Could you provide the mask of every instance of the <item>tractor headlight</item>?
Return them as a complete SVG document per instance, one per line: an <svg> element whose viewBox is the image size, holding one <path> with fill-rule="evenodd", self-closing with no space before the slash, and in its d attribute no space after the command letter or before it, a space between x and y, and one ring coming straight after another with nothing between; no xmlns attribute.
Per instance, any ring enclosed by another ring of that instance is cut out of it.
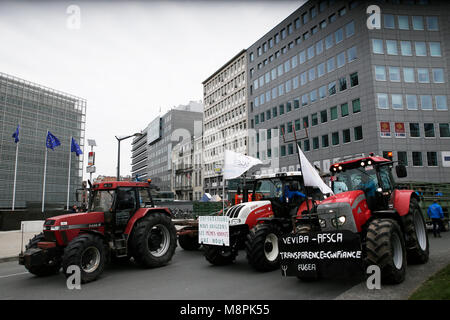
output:
<svg viewBox="0 0 450 320"><path fill-rule="evenodd" d="M60 229L60 226L51 226L50 229L52 231L56 231Z"/></svg>
<svg viewBox="0 0 450 320"><path fill-rule="evenodd" d="M339 216L341 217L331 219L331 222L334 227L337 228L345 224L346 220L346 217L344 216Z"/></svg>
<svg viewBox="0 0 450 320"><path fill-rule="evenodd" d="M241 220L239 219L231 219L229 224L232 225L236 225L241 224Z"/></svg>

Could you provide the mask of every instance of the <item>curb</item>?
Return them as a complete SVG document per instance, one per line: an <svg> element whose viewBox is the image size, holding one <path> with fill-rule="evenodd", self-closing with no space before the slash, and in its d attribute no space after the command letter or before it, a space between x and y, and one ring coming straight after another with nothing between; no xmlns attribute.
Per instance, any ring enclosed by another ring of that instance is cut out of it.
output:
<svg viewBox="0 0 450 320"><path fill-rule="evenodd" d="M13 256L11 257L0 257L0 263L8 262L13 261L18 261L19 256L18 258L18 256Z"/></svg>

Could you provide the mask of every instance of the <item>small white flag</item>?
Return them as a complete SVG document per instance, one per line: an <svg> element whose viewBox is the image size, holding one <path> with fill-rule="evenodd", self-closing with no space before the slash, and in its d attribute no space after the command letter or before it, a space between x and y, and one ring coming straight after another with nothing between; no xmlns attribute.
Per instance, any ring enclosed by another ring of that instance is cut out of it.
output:
<svg viewBox="0 0 450 320"><path fill-rule="evenodd" d="M223 177L225 179L233 179L238 177L255 165L262 164L262 161L258 159L228 150L225 150L224 158Z"/></svg>
<svg viewBox="0 0 450 320"><path fill-rule="evenodd" d="M300 157L301 163L301 169L304 182L305 186L317 187L321 190L324 195L329 193L334 194L330 187L326 185L319 175L317 171L311 164L303 153L299 146L297 145Z"/></svg>

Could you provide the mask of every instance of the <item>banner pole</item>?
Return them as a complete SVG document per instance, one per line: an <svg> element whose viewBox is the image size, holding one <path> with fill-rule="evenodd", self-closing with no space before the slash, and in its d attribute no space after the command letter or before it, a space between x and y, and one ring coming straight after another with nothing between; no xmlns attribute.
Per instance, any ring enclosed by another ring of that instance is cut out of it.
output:
<svg viewBox="0 0 450 320"><path fill-rule="evenodd" d="M69 202L70 184L70 180L71 162L71 147L69 150L69 158L68 175L67 193L67 200L66 207L69 212ZM72 137L70 137L70 141L69 145L71 146L72 142Z"/></svg>
<svg viewBox="0 0 450 320"><path fill-rule="evenodd" d="M47 159L48 150L47 146L47 144L45 147L45 153L44 170L43 188L42 199L42 205L41 212L44 213L44 208L45 196L46 178ZM46 140L48 135L48 131L47 129L47 133Z"/></svg>
<svg viewBox="0 0 450 320"><path fill-rule="evenodd" d="M17 170L18 152L19 142L17 142L16 145L16 155L15 164L14 179L13 192L12 207L12 211L16 210L15 209L15 203L16 185Z"/></svg>

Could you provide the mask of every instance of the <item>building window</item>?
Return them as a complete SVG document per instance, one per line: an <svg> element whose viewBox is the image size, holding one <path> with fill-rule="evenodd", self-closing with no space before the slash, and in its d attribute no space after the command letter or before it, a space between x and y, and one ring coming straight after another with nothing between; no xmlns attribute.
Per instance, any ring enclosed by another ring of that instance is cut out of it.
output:
<svg viewBox="0 0 450 320"><path fill-rule="evenodd" d="M304 141L304 150L305 152L310 151L310 140L308 139Z"/></svg>
<svg viewBox="0 0 450 320"><path fill-rule="evenodd" d="M411 43L410 41L400 41L401 53L404 56L412 56L412 52Z"/></svg>
<svg viewBox="0 0 450 320"><path fill-rule="evenodd" d="M435 102L436 110L448 110L447 101L447 96L443 95L439 95L435 96Z"/></svg>
<svg viewBox="0 0 450 320"><path fill-rule="evenodd" d="M300 28L301 24L299 17L298 19L297 17L294 21L295 27L296 29Z"/></svg>
<svg viewBox="0 0 450 320"><path fill-rule="evenodd" d="M315 150L319 149L319 139L318 137L314 137L312 141L313 141L313 149Z"/></svg>
<svg viewBox="0 0 450 320"><path fill-rule="evenodd" d="M327 69L328 73L334 71L335 67L335 58L333 57L327 60Z"/></svg>
<svg viewBox="0 0 450 320"><path fill-rule="evenodd" d="M352 105L353 113L357 113L361 111L360 99L358 98L352 101Z"/></svg>
<svg viewBox="0 0 450 320"><path fill-rule="evenodd" d="M300 119L296 119L298 120L295 120L295 130L297 131L301 130L301 126Z"/></svg>
<svg viewBox="0 0 450 320"><path fill-rule="evenodd" d="M249 55L249 59L251 63L252 62L254 61L254 55L252 51Z"/></svg>
<svg viewBox="0 0 450 320"><path fill-rule="evenodd" d="M259 123L259 115L255 115L255 125L258 125Z"/></svg>
<svg viewBox="0 0 450 320"><path fill-rule="evenodd" d="M310 36L309 32L307 32L303 33L303 37L302 35L303 39L303 40L307 40Z"/></svg>
<svg viewBox="0 0 450 320"><path fill-rule="evenodd" d="M304 73L300 74L300 83L301 85L305 85L307 82L307 72L302 72Z"/></svg>
<svg viewBox="0 0 450 320"><path fill-rule="evenodd" d="M427 51L425 42L415 42L415 50L416 56L427 56Z"/></svg>
<svg viewBox="0 0 450 320"><path fill-rule="evenodd" d="M320 22L319 25L321 29L322 29L326 28L327 24L326 20L324 20Z"/></svg>
<svg viewBox="0 0 450 320"><path fill-rule="evenodd" d="M311 16L312 19L316 17L317 15L317 9L314 5L310 10Z"/></svg>
<svg viewBox="0 0 450 320"><path fill-rule="evenodd" d="M337 67L339 68L345 65L345 51L340 53L337 56Z"/></svg>
<svg viewBox="0 0 450 320"><path fill-rule="evenodd" d="M281 146L280 151L280 155L282 156L286 156L286 146L282 145L284 146Z"/></svg>
<svg viewBox="0 0 450 320"><path fill-rule="evenodd" d="M288 155L292 155L293 153L293 144L291 143L292 144L288 144Z"/></svg>
<svg viewBox="0 0 450 320"><path fill-rule="evenodd" d="M420 95L421 106L421 110L432 110L432 99L431 95Z"/></svg>
<svg viewBox="0 0 450 320"><path fill-rule="evenodd" d="M392 94L391 96L392 104L392 108L395 110L401 110L403 109L402 96L401 94Z"/></svg>
<svg viewBox="0 0 450 320"><path fill-rule="evenodd" d="M339 144L339 133L337 132L333 132L332 135L332 145L334 146Z"/></svg>
<svg viewBox="0 0 450 320"><path fill-rule="evenodd" d="M330 23L331 23L335 22L337 18L336 14L333 13L333 14L328 17L329 24Z"/></svg>
<svg viewBox="0 0 450 320"><path fill-rule="evenodd" d="M395 23L394 16L390 14L385 14L383 15L384 21L384 28L390 29L394 29L395 27Z"/></svg>
<svg viewBox="0 0 450 320"><path fill-rule="evenodd" d="M428 166L438 166L437 157L437 153L435 152L427 152L427 162Z"/></svg>
<svg viewBox="0 0 450 320"><path fill-rule="evenodd" d="M412 19L412 25L414 30L424 30L423 16L413 16Z"/></svg>
<svg viewBox="0 0 450 320"><path fill-rule="evenodd" d="M347 50L347 54L348 60L349 63L357 59L357 53L356 48L355 46Z"/></svg>
<svg viewBox="0 0 450 320"><path fill-rule="evenodd" d="M299 108L300 100L299 98L296 98L292 101L294 101L294 109L298 109Z"/></svg>
<svg viewBox="0 0 450 320"><path fill-rule="evenodd" d="M415 79L414 68L403 68L404 82L409 83L414 83L415 81Z"/></svg>
<svg viewBox="0 0 450 320"><path fill-rule="evenodd" d="M428 16L430 17L426 17L427 29L429 31L437 31L439 30L438 21L438 17L434 16Z"/></svg>
<svg viewBox="0 0 450 320"><path fill-rule="evenodd" d="M308 73L309 77L309 81L311 81L315 80L316 76L315 68L314 67L310 69L309 69Z"/></svg>
<svg viewBox="0 0 450 320"><path fill-rule="evenodd" d="M386 40L386 46L387 54L390 55L398 55L397 45L397 41L395 40Z"/></svg>
<svg viewBox="0 0 450 320"><path fill-rule="evenodd" d="M418 78L418 82L421 83L429 83L429 73L427 68L418 68L417 70Z"/></svg>
<svg viewBox="0 0 450 320"><path fill-rule="evenodd" d="M302 18L303 24L305 24L309 21L309 17L307 12L306 11L303 15L302 13Z"/></svg>
<svg viewBox="0 0 450 320"><path fill-rule="evenodd" d="M409 30L409 21L408 16L398 16L398 23L399 29L404 30Z"/></svg>
<svg viewBox="0 0 450 320"><path fill-rule="evenodd" d="M309 127L309 119L306 115L306 117L303 117L303 127L304 129Z"/></svg>
<svg viewBox="0 0 450 320"><path fill-rule="evenodd" d="M400 68L398 67L389 67L389 75L390 81L396 82L400 82Z"/></svg>
<svg viewBox="0 0 450 320"><path fill-rule="evenodd" d="M372 39L372 52L375 54L382 54L384 53L383 44L383 40L379 39Z"/></svg>
<svg viewBox="0 0 450 320"><path fill-rule="evenodd" d="M441 47L440 42L429 42L430 54L431 56L436 57L441 57Z"/></svg>
<svg viewBox="0 0 450 320"><path fill-rule="evenodd" d="M346 129L342 131L343 139L343 143L347 143L351 142L350 131L350 129Z"/></svg>
<svg viewBox="0 0 450 320"><path fill-rule="evenodd" d="M318 125L318 117L317 113L313 113L311 116L311 125L314 126Z"/></svg>
<svg viewBox="0 0 450 320"><path fill-rule="evenodd" d="M330 108L330 119L332 120L336 120L338 117L338 111L337 106L334 106Z"/></svg>
<svg viewBox="0 0 450 320"><path fill-rule="evenodd" d="M353 87L358 85L359 84L358 73L356 72L351 74L350 75L350 86Z"/></svg>
<svg viewBox="0 0 450 320"><path fill-rule="evenodd" d="M315 55L314 46L310 46L307 50L308 60L312 59L314 56Z"/></svg>
<svg viewBox="0 0 450 320"><path fill-rule="evenodd" d="M274 37L275 39L275 44L278 44L280 40L280 38L279 33L276 33Z"/></svg>
<svg viewBox="0 0 450 320"><path fill-rule="evenodd" d="M322 53L323 51L323 40L321 40L317 42L316 45L316 55L318 55Z"/></svg>
<svg viewBox="0 0 450 320"><path fill-rule="evenodd" d="M305 94L303 95L302 96L302 106L306 106L308 103L308 98L309 100L308 95L309 94Z"/></svg>
<svg viewBox="0 0 450 320"><path fill-rule="evenodd" d="M265 120L265 114L263 113L260 114L260 120L262 124Z"/></svg>
<svg viewBox="0 0 450 320"><path fill-rule="evenodd" d="M345 26L346 36L348 38L352 36L353 34L354 36L355 30L355 26L354 21L352 21Z"/></svg>
<svg viewBox="0 0 450 320"><path fill-rule="evenodd" d="M300 52L299 55L299 63L302 64L305 62L306 62L306 51L304 50Z"/></svg>
<svg viewBox="0 0 450 320"><path fill-rule="evenodd" d="M424 131L425 137L435 137L434 123L424 123Z"/></svg>
<svg viewBox="0 0 450 320"><path fill-rule="evenodd" d="M325 63L322 63L317 66L318 77L320 77L324 75L325 73Z"/></svg>
<svg viewBox="0 0 450 320"><path fill-rule="evenodd" d="M277 117L277 107L273 107L272 110L272 116L273 118Z"/></svg>
<svg viewBox="0 0 450 320"><path fill-rule="evenodd" d="M315 27L311 28L311 34L313 35L317 33L318 31L318 26L313 26Z"/></svg>
<svg viewBox="0 0 450 320"><path fill-rule="evenodd" d="M354 128L354 135L355 141L358 141L363 139L363 135L362 126L359 126Z"/></svg>
<svg viewBox="0 0 450 320"><path fill-rule="evenodd" d="M341 104L341 117L344 117L349 115L348 104L349 103L343 103L345 104Z"/></svg>
<svg viewBox="0 0 450 320"><path fill-rule="evenodd" d="M433 78L433 82L436 83L444 83L444 70L440 68L433 68L432 70Z"/></svg>
<svg viewBox="0 0 450 320"><path fill-rule="evenodd" d="M375 66L375 79L378 81L386 81L386 77L385 68L384 66Z"/></svg>
<svg viewBox="0 0 450 320"><path fill-rule="evenodd" d="M334 46L333 34L329 34L325 39L325 47L327 50Z"/></svg>
<svg viewBox="0 0 450 320"><path fill-rule="evenodd" d="M279 105L279 114L280 116L284 114L284 104L280 104L282 105Z"/></svg>
<svg viewBox="0 0 450 320"><path fill-rule="evenodd" d="M335 40L336 44L341 43L339 42L343 41L343 29L342 28L338 29L335 33Z"/></svg>
<svg viewBox="0 0 450 320"><path fill-rule="evenodd" d="M409 124L410 132L410 136L413 137L420 137L420 128L418 123L411 123Z"/></svg>
<svg viewBox="0 0 450 320"><path fill-rule="evenodd" d="M324 110L320 112L321 122L322 123L326 123L328 121L327 116L327 110Z"/></svg>
<svg viewBox="0 0 450 320"><path fill-rule="evenodd" d="M274 38L270 38L268 41L269 48L272 48L274 44L273 39Z"/></svg>
<svg viewBox="0 0 450 320"><path fill-rule="evenodd" d="M397 159L399 163L399 164L403 164L403 165L407 166L408 164L407 152L403 151L398 151L397 154Z"/></svg>
<svg viewBox="0 0 450 320"><path fill-rule="evenodd" d="M293 81L293 89L297 89L299 87L299 83L298 76L297 76L295 77L294 77L292 81Z"/></svg>
<svg viewBox="0 0 450 320"><path fill-rule="evenodd" d="M319 98L322 99L326 98L326 90L327 92L326 86L323 86L319 88Z"/></svg>
<svg viewBox="0 0 450 320"><path fill-rule="evenodd" d="M410 110L418 110L417 96L415 95L406 95L407 109Z"/></svg>
<svg viewBox="0 0 450 320"><path fill-rule="evenodd" d="M383 93L378 93L377 96L377 104L379 109L388 109L388 98L387 94Z"/></svg>
<svg viewBox="0 0 450 320"><path fill-rule="evenodd" d="M268 110L266 112L266 119L269 120L271 119L271 112L272 111Z"/></svg>
<svg viewBox="0 0 450 320"><path fill-rule="evenodd" d="M412 154L413 162L413 166L421 166L423 165L422 160L422 154L421 152L413 151Z"/></svg>
<svg viewBox="0 0 450 320"><path fill-rule="evenodd" d="M341 8L338 12L339 16L344 16L346 13L346 8L345 7Z"/></svg>
<svg viewBox="0 0 450 320"><path fill-rule="evenodd" d="M310 100L312 104L314 102L317 101L317 90L314 90L310 92Z"/></svg>
<svg viewBox="0 0 450 320"><path fill-rule="evenodd" d="M330 147L329 146L329 141L328 134L324 135L322 137L322 148Z"/></svg>
<svg viewBox="0 0 450 320"><path fill-rule="evenodd" d="M336 94L336 81L334 81L328 84L328 90L329 96Z"/></svg>
<svg viewBox="0 0 450 320"><path fill-rule="evenodd" d="M292 124L292 122L288 122L286 125L287 129L287 133L292 133L293 129Z"/></svg>
<svg viewBox="0 0 450 320"><path fill-rule="evenodd" d="M287 27L288 35L292 34L293 30L293 25L291 24L290 23Z"/></svg>
<svg viewBox="0 0 450 320"><path fill-rule="evenodd" d="M287 103L286 101L286 111L287 113L291 111L292 111L292 104L289 100Z"/></svg>
<svg viewBox="0 0 450 320"><path fill-rule="evenodd" d="M449 123L439 123L439 127L440 137L450 137L450 127Z"/></svg>

